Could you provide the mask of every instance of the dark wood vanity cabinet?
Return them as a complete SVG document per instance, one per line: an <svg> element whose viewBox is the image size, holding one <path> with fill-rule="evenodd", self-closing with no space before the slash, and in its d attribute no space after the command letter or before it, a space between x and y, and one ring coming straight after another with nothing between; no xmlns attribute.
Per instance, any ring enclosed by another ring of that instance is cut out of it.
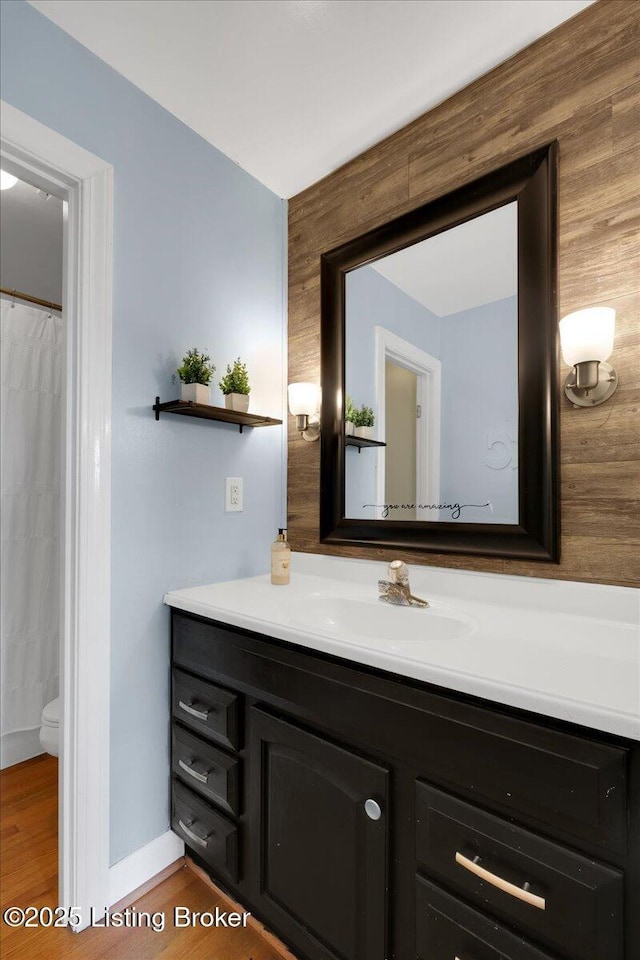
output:
<svg viewBox="0 0 640 960"><path fill-rule="evenodd" d="M640 744L527 714L364 667L175 610L172 614L172 825L197 863L287 943L299 960L637 960L640 956Z"/></svg>
<svg viewBox="0 0 640 960"><path fill-rule="evenodd" d="M260 896L275 928L294 944L301 924L314 940L306 946L309 957L321 959L386 960L386 930L385 926L388 823L386 817L388 772L384 767L276 716L252 707L249 721L250 795L258 799L252 809L253 835L262 839L253 849L253 874L261 878Z"/></svg>

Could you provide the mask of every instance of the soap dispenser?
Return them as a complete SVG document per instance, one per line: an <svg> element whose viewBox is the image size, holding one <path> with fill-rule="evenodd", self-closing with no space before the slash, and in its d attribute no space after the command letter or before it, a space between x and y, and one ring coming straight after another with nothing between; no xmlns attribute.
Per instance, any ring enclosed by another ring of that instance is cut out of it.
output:
<svg viewBox="0 0 640 960"><path fill-rule="evenodd" d="M291 550L287 540L287 529L279 529L277 540L272 543L271 550L271 584L284 585L289 584L290 580L290 568Z"/></svg>

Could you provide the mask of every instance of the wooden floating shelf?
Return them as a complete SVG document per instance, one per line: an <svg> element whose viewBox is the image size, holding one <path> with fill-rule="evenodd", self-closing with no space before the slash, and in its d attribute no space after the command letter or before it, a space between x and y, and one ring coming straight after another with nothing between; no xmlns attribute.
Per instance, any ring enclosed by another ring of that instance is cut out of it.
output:
<svg viewBox="0 0 640 960"><path fill-rule="evenodd" d="M243 433L243 427L259 427L281 425L282 420L254 414L241 412L205 404L201 404L190 401L185 401L178 399L160 403L160 398L156 396L156 402L153 406L156 422L159 418L161 413L170 413L182 416L234 424L239 426L239 432Z"/></svg>
<svg viewBox="0 0 640 960"><path fill-rule="evenodd" d="M369 447L386 447L386 442L377 441L359 437L352 435L350 435L345 437L345 446L353 446L358 448L358 453L360 453L362 448Z"/></svg>

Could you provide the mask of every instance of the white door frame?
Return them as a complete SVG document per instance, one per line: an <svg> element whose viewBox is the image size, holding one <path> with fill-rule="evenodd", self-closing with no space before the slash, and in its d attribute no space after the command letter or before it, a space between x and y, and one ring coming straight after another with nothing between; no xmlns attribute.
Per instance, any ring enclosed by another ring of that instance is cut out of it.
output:
<svg viewBox="0 0 640 960"><path fill-rule="evenodd" d="M90 923L90 907L102 913L109 904L109 841L110 543L112 295L113 167L8 104L1 102L1 153L3 169L22 175L68 202L63 305L67 331L67 376L65 458L63 613L60 660L62 710L59 791L59 906L78 909L81 919L78 930Z"/></svg>
<svg viewBox="0 0 640 960"><path fill-rule="evenodd" d="M387 359L417 375L417 404L421 406L423 415L416 423L416 460L417 468L416 497L418 505L439 504L440 478L441 365L441 361L383 327L375 326L375 364L376 374L375 389L378 425L378 440L384 440L386 435L386 379L385 368ZM376 505L385 504L385 447L378 449L376 477ZM421 520L439 519L432 511L417 508L416 519ZM383 519L383 510L378 507L376 519Z"/></svg>

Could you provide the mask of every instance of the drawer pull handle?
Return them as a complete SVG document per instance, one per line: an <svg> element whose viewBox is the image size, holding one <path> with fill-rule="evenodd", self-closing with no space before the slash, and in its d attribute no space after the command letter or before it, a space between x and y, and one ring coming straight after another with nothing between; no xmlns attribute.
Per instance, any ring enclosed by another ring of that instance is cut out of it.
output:
<svg viewBox="0 0 640 960"><path fill-rule="evenodd" d="M179 766L189 775L200 782L207 784L209 772L201 773L193 767L193 760L186 762L180 758L179 762Z"/></svg>
<svg viewBox="0 0 640 960"><path fill-rule="evenodd" d="M185 824L181 818L178 822L180 827L187 836L194 842L204 848L208 847L208 841L209 835L201 837L188 828L196 821L190 820L189 824Z"/></svg>
<svg viewBox="0 0 640 960"><path fill-rule="evenodd" d="M198 719L206 722L208 719L209 710L198 710L191 704L186 703L180 699L179 704L180 708L190 715Z"/></svg>
<svg viewBox="0 0 640 960"><path fill-rule="evenodd" d="M530 905L542 910L546 910L546 903L544 898L533 894L528 890L511 883L480 866L477 856L474 861L469 859L457 851L454 858L456 862L470 872L506 893L529 904Z"/></svg>

